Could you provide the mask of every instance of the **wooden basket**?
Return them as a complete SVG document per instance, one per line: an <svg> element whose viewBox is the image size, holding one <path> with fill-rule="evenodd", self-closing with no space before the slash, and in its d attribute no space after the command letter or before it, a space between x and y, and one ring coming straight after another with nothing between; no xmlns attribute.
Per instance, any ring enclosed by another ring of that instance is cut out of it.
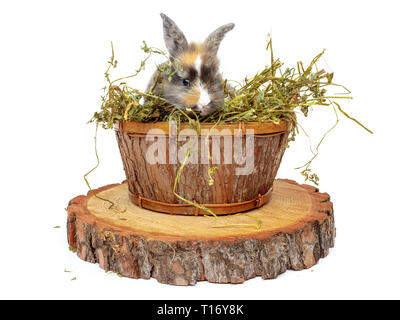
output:
<svg viewBox="0 0 400 320"><path fill-rule="evenodd" d="M240 123L215 125L211 124L201 124L201 129L213 129L207 136L209 150L212 154L212 138L217 136L234 140L234 135L241 140L242 146L246 145L246 129L254 129L254 169L249 175L236 175L236 169L244 166L234 162L211 165L187 163L183 168L176 189L176 193L185 199L206 207L218 215L230 214L249 210L260 207L268 202L271 196L273 183L285 150L291 123L282 120L278 125L271 122L261 123ZM150 129L157 129L167 141L170 137L168 122L151 123L129 122L118 122L115 127L117 139L127 180L131 200L138 206L155 211L173 214L188 215L203 215L208 213L179 199L174 193L174 184L180 165L179 161L174 164L169 161L169 144L166 143L167 164L151 164L146 159L146 153L154 141L145 141ZM214 181L212 185L209 184L209 170L210 166L218 168L212 175ZM224 143L222 138L219 149L220 159L224 159ZM197 138L200 146L205 137L201 133ZM181 124L180 131L190 127L186 124Z"/></svg>

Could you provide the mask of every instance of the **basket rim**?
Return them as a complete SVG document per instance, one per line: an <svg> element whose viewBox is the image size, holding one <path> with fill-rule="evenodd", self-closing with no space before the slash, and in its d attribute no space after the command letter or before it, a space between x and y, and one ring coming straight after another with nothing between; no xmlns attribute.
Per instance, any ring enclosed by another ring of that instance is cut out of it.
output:
<svg viewBox="0 0 400 320"><path fill-rule="evenodd" d="M237 134L238 129L242 129L242 135L245 135L247 129L252 129L256 135L265 134L276 134L290 131L291 126L291 122L285 119L281 119L279 123L275 123L271 121L261 122L244 122L226 123L215 125L215 123L200 123L200 129L209 129L204 132L199 135L232 135ZM148 134L151 129L160 129L164 134L169 135L169 122L149 122L123 121L117 121L114 126L115 130L129 133L144 134ZM190 128L189 123L180 123L180 130Z"/></svg>

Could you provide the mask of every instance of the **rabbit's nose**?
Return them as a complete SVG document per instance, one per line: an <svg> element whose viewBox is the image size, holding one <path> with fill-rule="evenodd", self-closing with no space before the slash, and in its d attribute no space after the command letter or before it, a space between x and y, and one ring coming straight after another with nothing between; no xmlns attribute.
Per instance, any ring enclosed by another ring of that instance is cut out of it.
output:
<svg viewBox="0 0 400 320"><path fill-rule="evenodd" d="M201 108L207 105L211 102L211 99L207 89L202 86L200 86L199 89L200 93L198 103L197 101L197 105Z"/></svg>

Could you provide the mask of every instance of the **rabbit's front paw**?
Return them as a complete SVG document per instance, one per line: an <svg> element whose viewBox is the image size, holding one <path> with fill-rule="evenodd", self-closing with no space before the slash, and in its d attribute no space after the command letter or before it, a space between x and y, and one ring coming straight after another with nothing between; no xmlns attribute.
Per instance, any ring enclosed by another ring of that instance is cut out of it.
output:
<svg viewBox="0 0 400 320"><path fill-rule="evenodd" d="M216 111L218 107L215 104L211 103L206 106L205 106L201 109L200 114L203 117L208 116L215 112Z"/></svg>

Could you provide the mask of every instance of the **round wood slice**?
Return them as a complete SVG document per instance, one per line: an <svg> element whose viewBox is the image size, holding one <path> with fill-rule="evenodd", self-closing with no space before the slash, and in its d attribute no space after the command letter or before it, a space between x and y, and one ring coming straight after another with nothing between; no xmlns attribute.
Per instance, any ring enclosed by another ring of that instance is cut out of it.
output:
<svg viewBox="0 0 400 320"><path fill-rule="evenodd" d="M76 248L78 256L85 261L99 264L101 268L118 273L127 277L148 279L152 277L163 283L177 285L193 285L198 281L205 280L216 283L241 283L248 279L260 276L264 279L271 279L288 270L300 270L309 268L317 263L320 258L325 257L334 245L335 231L333 209L328 193L319 193L317 188L306 185L301 185L289 180L275 180L271 203L247 213L219 217L203 216L182 216L159 213L139 208L130 202L126 183L105 186L90 193L86 196L79 196L70 201L68 208L68 241L71 248ZM114 207L110 208L110 203L98 197L114 202Z"/></svg>

